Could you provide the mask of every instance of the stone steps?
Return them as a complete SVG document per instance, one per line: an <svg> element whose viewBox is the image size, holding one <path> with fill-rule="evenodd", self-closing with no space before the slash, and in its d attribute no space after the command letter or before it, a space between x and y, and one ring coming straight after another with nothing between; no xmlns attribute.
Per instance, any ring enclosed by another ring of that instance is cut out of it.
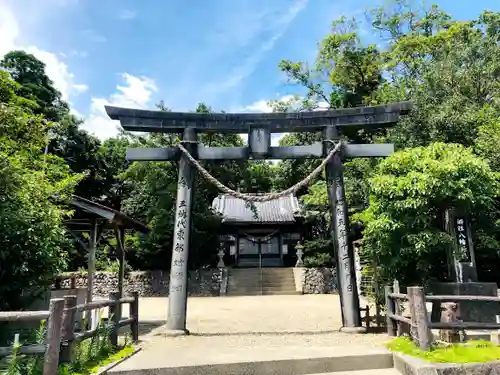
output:
<svg viewBox="0 0 500 375"><path fill-rule="evenodd" d="M278 295L297 294L296 290L295 281L292 268L267 268L259 269L251 268L249 269L233 269L229 271L227 296L262 295Z"/></svg>
<svg viewBox="0 0 500 375"><path fill-rule="evenodd" d="M109 375L219 375L248 374L271 375L304 375L308 374L325 375L331 374L340 375L348 374L357 375L390 375L397 374L393 367L393 355L385 349L372 349L364 347L312 347L308 346L275 348L271 347L207 347L202 354L197 353L170 355L163 345L157 347L144 350L109 371Z"/></svg>

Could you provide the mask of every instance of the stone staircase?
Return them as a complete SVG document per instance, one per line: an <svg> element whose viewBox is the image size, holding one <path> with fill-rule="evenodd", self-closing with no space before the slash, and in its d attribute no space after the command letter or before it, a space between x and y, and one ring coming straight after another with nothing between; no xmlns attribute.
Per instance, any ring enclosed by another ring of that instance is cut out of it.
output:
<svg viewBox="0 0 500 375"><path fill-rule="evenodd" d="M286 295L297 294L293 272L293 268L255 268L237 269L236 268L229 270L228 279L227 296L269 295Z"/></svg>

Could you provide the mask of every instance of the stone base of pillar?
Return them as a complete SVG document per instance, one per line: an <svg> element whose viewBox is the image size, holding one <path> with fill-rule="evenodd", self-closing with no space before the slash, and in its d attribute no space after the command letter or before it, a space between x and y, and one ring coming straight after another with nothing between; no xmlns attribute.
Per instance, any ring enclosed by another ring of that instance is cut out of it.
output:
<svg viewBox="0 0 500 375"><path fill-rule="evenodd" d="M190 333L187 329L185 330L173 330L167 329L161 333L161 336L168 337L177 337L189 335Z"/></svg>
<svg viewBox="0 0 500 375"><path fill-rule="evenodd" d="M355 334L362 334L367 333L367 331L366 327L341 327L340 330L340 332L344 333Z"/></svg>

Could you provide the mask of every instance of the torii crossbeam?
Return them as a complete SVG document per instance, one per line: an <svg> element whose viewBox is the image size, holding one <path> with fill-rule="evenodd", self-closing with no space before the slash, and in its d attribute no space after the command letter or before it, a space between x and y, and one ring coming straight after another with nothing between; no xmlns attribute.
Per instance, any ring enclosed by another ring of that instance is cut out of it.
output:
<svg viewBox="0 0 500 375"><path fill-rule="evenodd" d="M409 101L384 105L333 110L293 113L226 113L222 114L182 113L131 109L106 106L106 111L111 119L118 120L126 131L173 133L183 133L183 145L197 160L278 159L324 158L334 146L332 142L318 143L302 146L271 147L271 134L286 132L309 132L324 131L326 141L338 140L341 127L375 128L394 125L402 115L409 112L413 106ZM385 157L395 152L393 144L346 144L341 153L337 153L327 165L326 170L329 197L332 215L332 235L336 250L338 282L342 308L343 330L349 332L359 332L361 328L359 297L356 286L352 244L348 240L348 218L343 179L343 158L364 157ZM176 216L170 278L169 305L167 328L174 333L186 333L187 287L187 266L194 178L194 171L187 157L177 147L167 148L137 148L127 150L127 159L134 161L179 161L179 169ZM248 145L244 147L207 147L197 144L197 133L248 133Z"/></svg>

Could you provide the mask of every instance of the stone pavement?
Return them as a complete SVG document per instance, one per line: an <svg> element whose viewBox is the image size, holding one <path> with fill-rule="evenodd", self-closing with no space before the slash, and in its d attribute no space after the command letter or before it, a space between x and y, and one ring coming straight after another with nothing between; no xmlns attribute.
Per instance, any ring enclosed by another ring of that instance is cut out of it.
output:
<svg viewBox="0 0 500 375"><path fill-rule="evenodd" d="M255 353L271 349L281 353L288 351L300 352L302 347L309 350L353 352L361 353L383 347L388 338L385 334L352 335L339 332L341 325L340 301L338 295L287 295L283 296L207 297L190 298L188 304L188 320L187 327L192 335L173 338L162 335L163 327L156 328L141 337L143 350L117 367L115 371L124 371L128 369L181 365L200 353L218 353L222 356L237 352L243 355L246 351ZM168 298L141 298L139 304L140 321L164 321L168 310Z"/></svg>

